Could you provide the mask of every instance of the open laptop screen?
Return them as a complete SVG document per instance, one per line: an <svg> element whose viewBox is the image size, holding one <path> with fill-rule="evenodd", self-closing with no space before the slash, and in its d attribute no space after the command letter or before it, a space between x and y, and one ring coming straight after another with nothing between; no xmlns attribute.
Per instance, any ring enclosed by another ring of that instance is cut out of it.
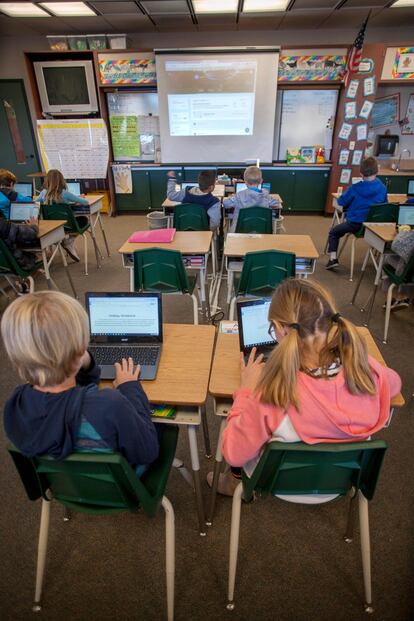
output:
<svg viewBox="0 0 414 621"><path fill-rule="evenodd" d="M28 220L32 217L38 217L39 211L39 206L35 203L26 203L12 202L10 205L9 220L16 222L24 222Z"/></svg>
<svg viewBox="0 0 414 621"><path fill-rule="evenodd" d="M80 183L78 182L67 182L67 190L73 194L74 194L79 196L81 192L80 187Z"/></svg>
<svg viewBox="0 0 414 621"><path fill-rule="evenodd" d="M14 187L14 190L19 194L26 197L32 197L33 189L32 184L30 183L16 183Z"/></svg>
<svg viewBox="0 0 414 621"><path fill-rule="evenodd" d="M399 207L399 214L398 223L399 225L404 224L411 225L409 226L414 226L414 206L408 206L410 205L404 206L404 205Z"/></svg>
<svg viewBox="0 0 414 621"><path fill-rule="evenodd" d="M86 293L86 301L89 317L91 337L95 340L102 341L102 337L111 341L124 342L135 339L145 342L146 339L162 341L162 327L161 296L157 294L123 293Z"/></svg>
<svg viewBox="0 0 414 621"><path fill-rule="evenodd" d="M273 345L274 341L268 332L269 326L268 313L271 301L271 299L261 299L244 302L237 303L239 330L240 348L242 352L255 346Z"/></svg>
<svg viewBox="0 0 414 621"><path fill-rule="evenodd" d="M408 182L407 191L407 195L410 197L414 197L414 179L409 179Z"/></svg>

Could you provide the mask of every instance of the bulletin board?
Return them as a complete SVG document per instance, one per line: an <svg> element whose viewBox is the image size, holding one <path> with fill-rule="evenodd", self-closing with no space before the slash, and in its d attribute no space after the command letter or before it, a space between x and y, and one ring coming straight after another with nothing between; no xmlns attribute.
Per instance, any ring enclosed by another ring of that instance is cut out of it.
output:
<svg viewBox="0 0 414 621"><path fill-rule="evenodd" d="M395 94L375 100L371 116L371 121L370 126L373 128L381 127L395 124L399 122L400 106L400 97L399 93L395 93Z"/></svg>

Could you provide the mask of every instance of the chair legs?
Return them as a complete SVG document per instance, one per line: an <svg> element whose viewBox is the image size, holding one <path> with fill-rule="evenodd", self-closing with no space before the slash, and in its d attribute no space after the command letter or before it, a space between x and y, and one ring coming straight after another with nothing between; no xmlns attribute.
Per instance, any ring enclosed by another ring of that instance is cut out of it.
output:
<svg viewBox="0 0 414 621"><path fill-rule="evenodd" d="M353 536L355 521L357 505L356 501L357 499L357 495L354 488L350 500L347 525L346 530L344 537L344 541L347 543L352 543L353 539Z"/></svg>
<svg viewBox="0 0 414 621"><path fill-rule="evenodd" d="M198 325L199 322L198 317L198 300L195 294L194 293L190 295L193 301L193 311L194 321L194 325Z"/></svg>
<svg viewBox="0 0 414 621"><path fill-rule="evenodd" d="M42 500L41 515L38 548L37 562L35 595L33 607L33 611L37 612L41 611L41 602L42 590L45 566L47 550L48 536L50 516L51 501Z"/></svg>
<svg viewBox="0 0 414 621"><path fill-rule="evenodd" d="M392 297L393 291L395 287L395 283L391 283L387 291L386 309L385 316L384 332L383 343L386 344L387 340L389 325L391 309Z"/></svg>
<svg viewBox="0 0 414 621"><path fill-rule="evenodd" d="M175 519L173 507L167 497L163 496L162 505L165 512L166 551L166 576L167 598L167 617L168 621L173 621L174 617L174 597L175 575Z"/></svg>
<svg viewBox="0 0 414 621"><path fill-rule="evenodd" d="M241 506L243 490L243 486L241 481L234 491L232 506L231 527L230 540L229 566L228 589L228 597L227 610L234 610L234 594L237 563L239 542L240 522Z"/></svg>
<svg viewBox="0 0 414 621"><path fill-rule="evenodd" d="M88 275L88 254L87 237L85 233L81 236L83 237L84 245L84 253L85 271L85 275Z"/></svg>
<svg viewBox="0 0 414 621"><path fill-rule="evenodd" d="M351 246L351 256L350 273L350 277L349 279L352 283L353 279L354 266L355 258L355 251L356 237L352 235Z"/></svg>
<svg viewBox="0 0 414 621"><path fill-rule="evenodd" d="M373 612L372 601L371 569L370 533L369 532L368 500L363 495L360 490L358 493L359 502L358 506L359 510L360 534L361 542L361 549L363 573L365 598L365 610L368 614Z"/></svg>
<svg viewBox="0 0 414 621"><path fill-rule="evenodd" d="M231 298L231 300L229 310L229 319L230 321L234 321L235 308L236 304L236 298L235 296Z"/></svg>

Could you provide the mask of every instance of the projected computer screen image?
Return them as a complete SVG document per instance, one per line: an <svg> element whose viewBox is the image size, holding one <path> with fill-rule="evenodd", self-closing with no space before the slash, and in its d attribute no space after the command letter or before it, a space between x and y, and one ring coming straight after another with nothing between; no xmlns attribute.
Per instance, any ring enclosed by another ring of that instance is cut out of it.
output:
<svg viewBox="0 0 414 621"><path fill-rule="evenodd" d="M166 61L165 70L168 87L168 104L170 136L252 135L254 124L254 111L257 65L256 61L206 59L208 60L182 60Z"/></svg>
<svg viewBox="0 0 414 621"><path fill-rule="evenodd" d="M159 306L157 297L126 297L122 296L116 297L104 297L89 297L89 306L90 327L92 336L111 336L134 335L159 336Z"/></svg>

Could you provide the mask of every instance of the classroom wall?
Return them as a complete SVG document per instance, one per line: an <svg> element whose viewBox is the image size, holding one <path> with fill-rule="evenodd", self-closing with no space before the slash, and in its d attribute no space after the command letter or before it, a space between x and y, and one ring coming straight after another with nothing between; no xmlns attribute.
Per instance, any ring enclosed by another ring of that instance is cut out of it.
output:
<svg viewBox="0 0 414 621"><path fill-rule="evenodd" d="M398 135L400 138L399 145L399 149L396 153L396 159L403 150L408 148L411 152L411 157L405 152L402 158L414 160L414 135L407 135L401 134L401 129L398 123L396 124L376 129L372 133L374 143L377 134L384 134L387 130L392 135ZM400 93L400 120L404 118L410 94L414 93L414 84L409 84L405 85L399 84L395 86L378 86L377 98L385 97L396 93Z"/></svg>

